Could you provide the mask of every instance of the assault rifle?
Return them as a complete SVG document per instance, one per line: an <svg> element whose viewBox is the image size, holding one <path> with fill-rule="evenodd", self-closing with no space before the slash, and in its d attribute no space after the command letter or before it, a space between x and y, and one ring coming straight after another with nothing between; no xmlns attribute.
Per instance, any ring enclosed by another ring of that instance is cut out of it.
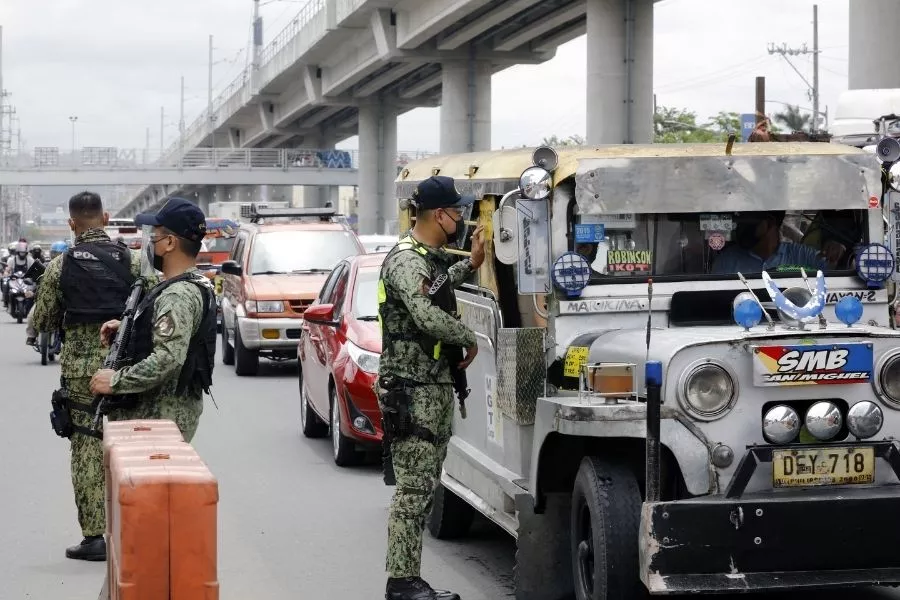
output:
<svg viewBox="0 0 900 600"><path fill-rule="evenodd" d="M443 346L442 353L442 360L446 360L449 367L454 389L458 399L462 418L466 418L465 400L470 393L465 370L458 367L459 363L464 360L464 354L462 346ZM428 294L434 305L458 318L456 301L454 292L447 274L440 274L430 288ZM440 362L435 365L436 370Z"/></svg>
<svg viewBox="0 0 900 600"><path fill-rule="evenodd" d="M143 278L137 278L133 284L122 315L120 324L106 358L103 363L102 368L116 370L120 369L124 364L134 325L135 311L143 296L145 282ZM98 430L103 415L113 408L123 404L122 399L116 396L104 395L96 399L96 409L93 421L93 430Z"/></svg>

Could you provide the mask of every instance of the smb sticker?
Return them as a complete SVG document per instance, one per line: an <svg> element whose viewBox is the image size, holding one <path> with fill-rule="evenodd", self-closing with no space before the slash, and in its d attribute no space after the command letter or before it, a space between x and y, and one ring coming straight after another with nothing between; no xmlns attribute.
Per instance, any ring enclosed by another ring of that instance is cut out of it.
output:
<svg viewBox="0 0 900 600"><path fill-rule="evenodd" d="M753 346L754 376L754 384L759 386L867 383L872 377L873 354L872 347L867 344L846 344L836 345Z"/></svg>

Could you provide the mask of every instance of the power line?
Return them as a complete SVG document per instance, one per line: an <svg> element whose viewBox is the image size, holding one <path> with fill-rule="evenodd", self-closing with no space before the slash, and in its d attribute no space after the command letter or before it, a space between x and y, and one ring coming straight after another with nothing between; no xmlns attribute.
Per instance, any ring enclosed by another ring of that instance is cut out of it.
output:
<svg viewBox="0 0 900 600"><path fill-rule="evenodd" d="M819 127L819 116L822 114L819 109L819 55L821 51L818 42L818 5L813 5L813 49L809 50L807 44L803 43L799 48L788 47L786 43L777 46L773 43L768 44L768 51L769 55L779 54L797 74L808 87L808 94L813 104L813 119L812 128L813 132L818 131ZM812 54L813 64L813 82L809 82L804 74L796 67L790 57L805 55Z"/></svg>

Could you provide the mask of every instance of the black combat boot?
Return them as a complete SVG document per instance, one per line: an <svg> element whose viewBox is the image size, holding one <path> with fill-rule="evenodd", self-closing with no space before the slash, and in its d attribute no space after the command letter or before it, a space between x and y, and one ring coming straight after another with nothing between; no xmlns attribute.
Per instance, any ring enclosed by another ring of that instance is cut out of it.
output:
<svg viewBox="0 0 900 600"><path fill-rule="evenodd" d="M461 600L458 594L448 591L432 589L430 585L419 577L408 577L406 578L389 578L386 587L386 600Z"/></svg>
<svg viewBox="0 0 900 600"><path fill-rule="evenodd" d="M71 559L91 561L106 561L106 544L103 536L92 536L90 537L85 537L80 544L70 547L66 549L66 557Z"/></svg>
<svg viewBox="0 0 900 600"><path fill-rule="evenodd" d="M37 345L37 341L36 337L27 337L26 340L26 345L31 346L35 346Z"/></svg>

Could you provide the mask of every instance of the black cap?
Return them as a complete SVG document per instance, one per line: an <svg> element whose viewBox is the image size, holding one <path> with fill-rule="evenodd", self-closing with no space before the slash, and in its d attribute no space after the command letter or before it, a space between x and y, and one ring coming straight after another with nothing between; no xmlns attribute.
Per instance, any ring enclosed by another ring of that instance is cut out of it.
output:
<svg viewBox="0 0 900 600"><path fill-rule="evenodd" d="M420 182L413 194L413 200L418 208L424 209L451 208L460 208L474 204L474 195L463 195L457 190L453 179L445 176L433 176Z"/></svg>
<svg viewBox="0 0 900 600"><path fill-rule="evenodd" d="M172 197L155 214L149 213L142 213L137 215L134 220L137 226L147 225L164 227L176 235L191 241L199 242L206 234L206 219L204 214L197 205L183 198Z"/></svg>

